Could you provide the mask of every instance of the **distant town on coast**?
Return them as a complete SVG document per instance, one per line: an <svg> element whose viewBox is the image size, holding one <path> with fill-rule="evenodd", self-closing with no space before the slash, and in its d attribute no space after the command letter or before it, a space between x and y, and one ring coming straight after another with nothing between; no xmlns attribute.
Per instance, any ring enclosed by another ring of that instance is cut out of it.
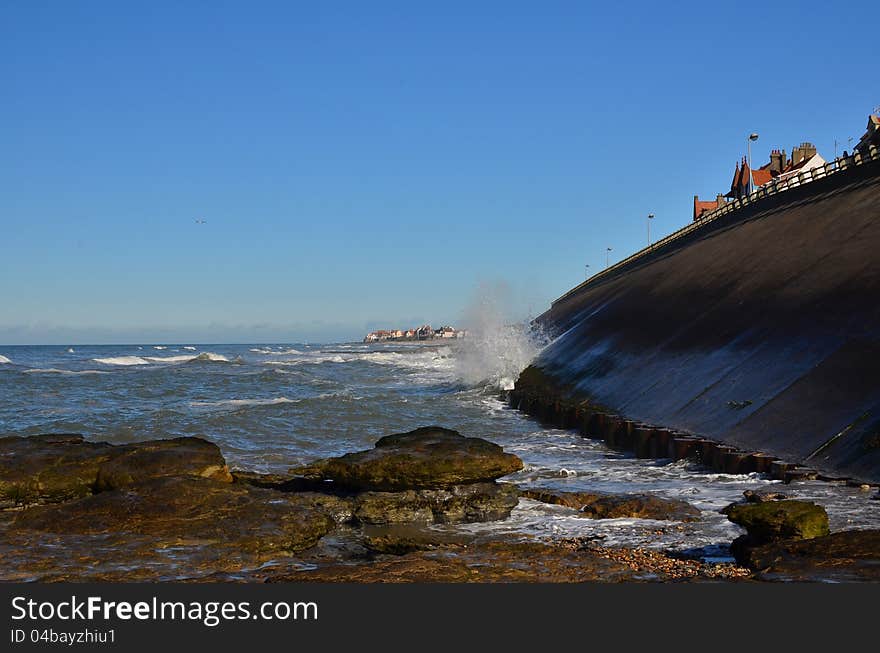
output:
<svg viewBox="0 0 880 653"><path fill-rule="evenodd" d="M424 325L420 327L403 330L399 329L387 330L379 330L368 333L363 340L364 343L368 343L384 341L412 341L442 339L449 339L462 338L467 336L467 331L463 329L457 329L447 325L435 330L429 325Z"/></svg>

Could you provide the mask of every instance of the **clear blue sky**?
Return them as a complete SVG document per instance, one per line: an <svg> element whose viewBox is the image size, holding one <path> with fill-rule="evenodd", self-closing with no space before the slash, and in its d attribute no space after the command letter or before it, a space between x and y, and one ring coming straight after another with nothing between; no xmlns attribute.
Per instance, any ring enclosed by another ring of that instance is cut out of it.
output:
<svg viewBox="0 0 880 653"><path fill-rule="evenodd" d="M869 112L880 103L877 81L876 2L647 3L533 2L356 3L238 2L5 2L0 9L0 343L192 341L316 341L358 338L369 328L457 321L478 283L504 281L512 288L514 315L535 314L583 278L585 264L601 269L609 245L615 261L646 244L646 213L656 213L652 232L659 237L690 221L693 196L726 191L750 130L761 132L752 158L762 163L770 149L811 140L830 159L835 142L862 135Z"/></svg>

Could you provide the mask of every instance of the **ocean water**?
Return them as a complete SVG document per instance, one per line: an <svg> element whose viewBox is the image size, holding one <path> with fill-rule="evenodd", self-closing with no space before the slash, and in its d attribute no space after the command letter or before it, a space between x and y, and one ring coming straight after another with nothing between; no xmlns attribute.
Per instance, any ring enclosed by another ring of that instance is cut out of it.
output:
<svg viewBox="0 0 880 653"><path fill-rule="evenodd" d="M520 332L505 338L422 343L201 345L192 343L62 347L38 346L0 346L0 435L27 435L51 432L79 432L91 440L118 443L186 435L204 437L219 445L232 468L274 473L319 458L371 447L378 437L427 425L440 425L497 442L524 460L526 469L505 479L525 486L615 492L646 492L687 500L702 510L702 519L690 524L627 519L593 520L576 517L570 510L523 499L507 521L455 527L485 532L518 533L548 537L594 536L609 545L635 545L684 551L709 559L727 559L727 544L742 532L717 511L750 489L772 488L795 497L816 500L828 509L833 530L880 527L880 503L870 493L838 483L806 482L785 486L759 475L728 475L709 472L692 463L636 459L572 432L545 428L531 418L507 407L499 397L537 350Z"/></svg>

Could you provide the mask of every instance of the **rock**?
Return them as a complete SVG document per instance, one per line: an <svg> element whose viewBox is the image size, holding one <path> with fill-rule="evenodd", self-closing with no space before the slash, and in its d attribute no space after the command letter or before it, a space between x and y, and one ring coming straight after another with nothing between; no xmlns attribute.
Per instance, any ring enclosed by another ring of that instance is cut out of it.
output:
<svg viewBox="0 0 880 653"><path fill-rule="evenodd" d="M334 527L333 511L339 508L333 497L307 493L283 493L193 476L185 477L162 477L136 482L123 489L103 492L63 504L32 507L17 514L7 528L11 532L33 531L71 536L101 535L126 540L133 536L146 536L154 549L197 543L201 546L217 546L240 553L270 554L279 551L299 551L309 548Z"/></svg>
<svg viewBox="0 0 880 653"><path fill-rule="evenodd" d="M443 532L426 528L421 528L410 525L397 525L387 526L368 526L364 528L364 536L363 543L368 550L374 553L396 555L402 555L413 552L431 550L442 548L461 548L473 540L473 536L467 534Z"/></svg>
<svg viewBox="0 0 880 653"><path fill-rule="evenodd" d="M421 500L417 492L413 490L402 492L368 492L358 495L355 502L354 517L358 523L365 524L422 523L427 524L433 522L433 512L427 501Z"/></svg>
<svg viewBox="0 0 880 653"><path fill-rule="evenodd" d="M85 496L92 493L99 466L114 454L116 448L107 443L86 442L81 435L58 434L24 437L7 437L0 439L0 506L6 507L66 501Z"/></svg>
<svg viewBox="0 0 880 653"><path fill-rule="evenodd" d="M110 458L99 466L94 486L96 491L104 491L121 488L143 480L168 476L196 476L224 482L231 482L232 478L218 445L196 437L181 437L179 438L147 441L115 447Z"/></svg>
<svg viewBox="0 0 880 653"><path fill-rule="evenodd" d="M751 490L746 490L742 493L748 503L763 503L771 501L778 501L788 499L788 496L782 493L770 492L763 492Z"/></svg>
<svg viewBox="0 0 880 653"><path fill-rule="evenodd" d="M747 550L744 562L750 567L761 572L760 578L765 580L845 582L864 581L880 582L880 530L855 530L841 532L805 540L789 540L765 544Z"/></svg>
<svg viewBox="0 0 880 653"><path fill-rule="evenodd" d="M745 528L748 534L748 540L741 541L740 545L754 546L778 540L797 539L801 540L829 535L829 526L827 514L824 508L811 502L796 500L782 500L758 503L732 504L722 510L729 520Z"/></svg>
<svg viewBox="0 0 880 653"><path fill-rule="evenodd" d="M301 473L304 477L331 480L337 485L356 490L391 492L432 488L444 488L471 483L490 481L522 469L522 461L514 455L505 453L500 446L479 438L466 438L455 431L438 427L425 427L406 433L383 437L376 444L375 448L321 461L305 468L291 471Z"/></svg>
<svg viewBox="0 0 880 653"><path fill-rule="evenodd" d="M519 492L515 485L492 483L475 483L438 489L412 490L401 492L364 492L355 497L354 519L361 524L429 523L444 523L448 524L482 522L507 518L518 502Z"/></svg>
<svg viewBox="0 0 880 653"><path fill-rule="evenodd" d="M85 441L81 435L61 434L0 438L0 505L5 506L56 503L80 498L95 492L118 488L140 480L162 476L183 475L199 476L224 481L232 481L220 450L216 445L198 438L180 438L148 441L123 445Z"/></svg>
<svg viewBox="0 0 880 653"><path fill-rule="evenodd" d="M583 492L574 492L556 491L538 488L536 489L522 489L521 494L523 497L549 504L560 505L578 510L597 499L599 495L595 493Z"/></svg>
<svg viewBox="0 0 880 653"><path fill-rule="evenodd" d="M700 518L700 510L683 500L667 499L646 494L624 494L618 495L584 492L560 492L543 489L523 490L522 496L547 503L566 506L578 510L581 516L595 519L632 518L677 521L694 521Z"/></svg>
<svg viewBox="0 0 880 653"><path fill-rule="evenodd" d="M266 474L241 470L235 470L231 472L234 483L243 484L286 492L322 492L332 493L334 489L331 482L325 481L315 477L308 478L299 474Z"/></svg>

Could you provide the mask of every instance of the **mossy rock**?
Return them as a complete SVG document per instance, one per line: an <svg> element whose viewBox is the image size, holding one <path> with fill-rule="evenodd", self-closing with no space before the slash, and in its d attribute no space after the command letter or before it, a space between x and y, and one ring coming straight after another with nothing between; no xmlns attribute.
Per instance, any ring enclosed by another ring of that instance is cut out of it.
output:
<svg viewBox="0 0 880 653"><path fill-rule="evenodd" d="M122 488L137 482L153 478L172 476L195 476L229 483L233 480L220 449L215 444L196 437L178 437L180 438L146 441L117 447L110 459L100 465L94 486L95 491L105 491Z"/></svg>
<svg viewBox="0 0 880 653"><path fill-rule="evenodd" d="M232 553L270 554L279 551L300 551L314 546L320 538L335 528L341 506L339 499L311 493L287 493L193 476L153 478L131 484L122 489L103 492L64 504L31 507L18 513L8 526L9 533L34 532L64 536L90 536L99 535L124 539L135 536L150 539L157 548L197 543L227 549Z"/></svg>
<svg viewBox="0 0 880 653"><path fill-rule="evenodd" d="M491 481L522 469L523 463L517 456L507 453L498 445L480 438L465 437L455 431L439 427L423 427L410 432L383 437L376 444L374 449L347 454L340 457L323 460L306 468L291 471L310 478L320 478L331 481L338 486L359 491L395 492L435 488L447 488L464 484Z"/></svg>
<svg viewBox="0 0 880 653"><path fill-rule="evenodd" d="M746 529L751 546L779 540L802 540L825 536L830 533L827 513L823 507L811 502L796 500L783 500L759 503L733 504L725 508L722 512L727 515L728 519Z"/></svg>
<svg viewBox="0 0 880 653"><path fill-rule="evenodd" d="M354 498L354 516L357 523L374 525L393 524L436 523L451 524L484 522L505 519L519 502L519 489L513 484L487 482L454 486L450 488L413 490L398 492L363 492Z"/></svg>

